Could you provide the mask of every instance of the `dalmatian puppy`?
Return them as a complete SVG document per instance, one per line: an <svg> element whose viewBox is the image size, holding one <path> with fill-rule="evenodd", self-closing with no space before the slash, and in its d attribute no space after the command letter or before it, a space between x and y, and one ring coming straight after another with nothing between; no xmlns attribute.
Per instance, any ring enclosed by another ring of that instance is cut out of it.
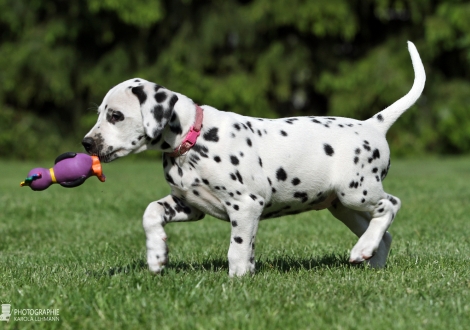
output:
<svg viewBox="0 0 470 330"><path fill-rule="evenodd" d="M255 118L218 110L210 106L198 106L190 98L151 82L138 78L125 81L114 87L108 92L98 110L99 116L96 124L81 141L88 153L98 155L103 162L110 162L120 157L150 149L162 150L163 154L163 166L166 180L171 187L171 194L157 201L150 203L143 216L143 226L146 234L147 260L150 271L159 273L168 261L167 237L163 227L168 223L200 220L207 214L231 223L231 234L228 255L230 276L240 276L255 271L255 239L260 220L313 210L327 209L360 238L350 253L350 263L368 262L372 267L384 267L393 238L387 231L396 216L401 204L398 198L384 192L382 185L390 166L390 152L385 136L391 126L420 96L425 84L425 72L419 55L413 43L407 42L415 74L414 84L406 95L381 112L364 121L338 117L319 117L315 116L274 119Z"/></svg>

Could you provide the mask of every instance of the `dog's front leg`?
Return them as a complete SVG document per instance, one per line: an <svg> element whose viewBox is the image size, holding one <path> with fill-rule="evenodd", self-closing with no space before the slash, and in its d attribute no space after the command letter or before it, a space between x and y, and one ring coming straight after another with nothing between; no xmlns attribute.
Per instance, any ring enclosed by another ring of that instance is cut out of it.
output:
<svg viewBox="0 0 470 330"><path fill-rule="evenodd" d="M231 234L230 245L228 253L229 269L229 277L240 276L250 273L253 274L255 270L255 257L254 252L256 235L259 223L259 219L263 209L259 204L260 198L258 198L255 203L253 200L249 199L243 202L239 201L230 206L230 211L228 212L231 224Z"/></svg>
<svg viewBox="0 0 470 330"><path fill-rule="evenodd" d="M151 272L157 273L161 272L168 260L168 250L166 242L167 237L163 227L169 222L197 221L203 218L205 214L193 208L176 196L169 195L158 201L153 202L148 205L143 217L143 225L146 235L147 259L148 265Z"/></svg>

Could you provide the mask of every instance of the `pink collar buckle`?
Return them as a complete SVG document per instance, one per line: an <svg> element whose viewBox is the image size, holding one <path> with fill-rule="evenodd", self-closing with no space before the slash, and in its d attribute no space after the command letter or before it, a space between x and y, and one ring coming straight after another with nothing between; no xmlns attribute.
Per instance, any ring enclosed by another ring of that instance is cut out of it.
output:
<svg viewBox="0 0 470 330"><path fill-rule="evenodd" d="M183 141L172 153L168 153L170 157L177 157L185 155L195 144L200 134L202 126L203 114L203 110L200 106L196 104L196 119L194 125L190 127L190 129Z"/></svg>
<svg viewBox="0 0 470 330"><path fill-rule="evenodd" d="M186 154L189 150L192 146L193 147L197 140L200 134L200 131L196 131L192 125L188 133L183 141L177 149L177 154L178 156L182 156ZM183 153L180 149L184 149Z"/></svg>

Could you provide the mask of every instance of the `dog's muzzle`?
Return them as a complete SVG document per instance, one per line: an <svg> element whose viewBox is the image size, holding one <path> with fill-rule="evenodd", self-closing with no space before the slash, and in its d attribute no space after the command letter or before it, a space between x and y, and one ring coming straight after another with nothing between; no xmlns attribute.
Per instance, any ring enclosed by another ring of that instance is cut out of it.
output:
<svg viewBox="0 0 470 330"><path fill-rule="evenodd" d="M95 154L97 150L96 149L96 144L93 138L89 137L85 137L82 141L82 144L86 151L90 154Z"/></svg>

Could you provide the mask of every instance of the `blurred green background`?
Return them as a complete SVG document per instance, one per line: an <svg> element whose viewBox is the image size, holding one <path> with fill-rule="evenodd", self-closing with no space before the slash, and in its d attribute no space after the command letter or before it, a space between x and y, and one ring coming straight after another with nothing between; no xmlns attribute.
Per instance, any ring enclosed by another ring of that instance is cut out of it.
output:
<svg viewBox="0 0 470 330"><path fill-rule="evenodd" d="M0 157L22 159L50 158L66 151L82 151L80 141L96 121L96 109L109 89L123 80L139 77L158 83L188 96L201 104L209 104L217 108L249 115L268 117L303 115L320 115L343 116L365 119L389 105L409 91L413 81L413 72L406 44L407 39L413 41L419 50L427 72L427 82L422 98L389 130L388 137L394 156L414 156L426 154L461 154L470 152L470 1L390 0L216 0L0 0Z"/></svg>

